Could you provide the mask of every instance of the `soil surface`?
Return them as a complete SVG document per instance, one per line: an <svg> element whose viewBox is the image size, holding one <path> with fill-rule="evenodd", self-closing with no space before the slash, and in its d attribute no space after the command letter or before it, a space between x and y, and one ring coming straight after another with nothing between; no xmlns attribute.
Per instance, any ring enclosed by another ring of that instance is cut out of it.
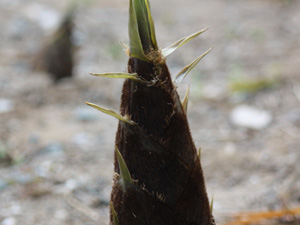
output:
<svg viewBox="0 0 300 225"><path fill-rule="evenodd" d="M123 80L90 77L89 72L126 72L127 56L123 51L119 41L127 42L128 1L116 0L89 1L76 11L74 40L78 48L76 52L76 64L74 77L54 84L47 73L32 70L31 65L39 50L58 24L68 7L69 1L59 0L0 0L0 195L0 225L7 225L72 225L109 225L109 203L113 172L113 160L114 140L118 121L85 105L84 100L118 111ZM210 29L168 57L167 63L173 75L209 48L213 47L212 52L204 58L182 83L178 89L181 98L191 83L188 117L195 144L203 149L201 157L209 197L214 199L214 214L218 224L226 223L236 212L270 210L299 207L300 203L300 55L300 0L260 0L242 1L238 0L188 1L172 0L166 1L150 0L156 28L157 39L160 47L166 47L182 37L207 27Z"/></svg>

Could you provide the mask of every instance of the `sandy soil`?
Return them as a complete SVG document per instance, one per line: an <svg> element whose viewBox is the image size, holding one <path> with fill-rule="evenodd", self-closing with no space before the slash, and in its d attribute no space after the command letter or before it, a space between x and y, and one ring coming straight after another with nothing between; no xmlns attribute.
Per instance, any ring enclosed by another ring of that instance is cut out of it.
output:
<svg viewBox="0 0 300 225"><path fill-rule="evenodd" d="M178 89L182 97L190 83L191 89L188 116L195 144L202 148L202 161L209 197L214 196L214 214L219 225L228 221L234 213L242 211L280 209L286 207L292 208L300 206L300 78L299 74L300 56L300 0L263 0L242 1L238 0L188 1L171 0L167 1L151 0L159 46L164 47L182 37L204 28L210 27L201 37L183 47L168 58L169 69L174 74L200 54L213 45L213 50L194 70ZM96 224L107 225L109 198L113 173L113 151L117 120L89 108L83 101L89 101L118 111L122 81L89 76L88 72L121 72L126 70L127 56L123 53L120 41L128 42L127 27L128 1L108 0L93 1L79 9L76 15L75 39L79 48L76 55L75 77L54 85L46 73L31 70L30 63L46 38L53 31L68 5L68 1L0 0L0 200L0 225L28 225ZM253 117L248 108L266 115L258 127L251 126ZM247 105L240 115L246 124L238 122L235 110ZM246 84L256 84L260 80L268 84L261 88ZM239 92L236 87L239 82L243 86Z"/></svg>

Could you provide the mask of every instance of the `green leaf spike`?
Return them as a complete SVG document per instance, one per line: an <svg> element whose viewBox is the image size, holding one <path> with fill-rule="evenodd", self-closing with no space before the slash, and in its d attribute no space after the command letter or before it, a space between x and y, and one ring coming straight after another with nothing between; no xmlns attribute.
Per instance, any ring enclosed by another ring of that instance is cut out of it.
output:
<svg viewBox="0 0 300 225"><path fill-rule="evenodd" d="M211 200L210 207L210 211L212 214L213 210L214 198L214 197L213 195Z"/></svg>
<svg viewBox="0 0 300 225"><path fill-rule="evenodd" d="M201 34L205 32L208 28L206 28L204 29L199 31L193 34L182 38L171 45L170 46L163 49L162 50L162 55L165 57L169 56L171 54L176 50L191 40L192 40L197 37Z"/></svg>
<svg viewBox="0 0 300 225"><path fill-rule="evenodd" d="M114 117L120 120L121 121L125 122L129 124L133 125L136 123L125 116L121 116L121 115L117 113L112 110L107 109L99 106L95 104L87 102L84 102L88 105L104 113Z"/></svg>
<svg viewBox="0 0 300 225"><path fill-rule="evenodd" d="M185 113L187 113L188 101L189 94L190 88L190 86L189 86L184 97L182 104L183 110L184 108Z"/></svg>
<svg viewBox="0 0 300 225"><path fill-rule="evenodd" d="M130 0L129 17L129 31L130 47L130 51L129 55L132 57L138 58L145 61L151 61L146 55L152 51L150 50L156 50L158 49L156 40L155 31L153 20L150 11L150 5L148 0L143 1L139 0Z"/></svg>
<svg viewBox="0 0 300 225"><path fill-rule="evenodd" d="M197 65L199 61L207 55L212 49L211 47L210 49L209 49L201 55L198 57L192 62L188 65L183 68L176 76L174 80L175 85L177 88L182 81L193 68Z"/></svg>
<svg viewBox="0 0 300 225"><path fill-rule="evenodd" d="M201 162L201 154L202 150L200 146L198 152L199 161L200 160Z"/></svg>
<svg viewBox="0 0 300 225"><path fill-rule="evenodd" d="M117 215L112 202L110 204L111 211L113 218L113 225L119 225L119 223Z"/></svg>
<svg viewBox="0 0 300 225"><path fill-rule="evenodd" d="M136 81L142 82L146 82L139 78L138 77L137 73L90 73L91 75L100 77L113 78L117 78L130 79Z"/></svg>
<svg viewBox="0 0 300 225"><path fill-rule="evenodd" d="M122 182L123 189L125 192L125 190L128 185L133 183L133 181L131 177L130 173L122 155L116 146L116 153L118 161L120 172L120 178Z"/></svg>

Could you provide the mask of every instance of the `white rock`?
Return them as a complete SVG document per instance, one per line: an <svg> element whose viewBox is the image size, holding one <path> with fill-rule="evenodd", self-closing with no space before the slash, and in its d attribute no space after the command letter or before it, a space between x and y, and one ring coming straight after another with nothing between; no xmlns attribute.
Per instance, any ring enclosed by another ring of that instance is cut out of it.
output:
<svg viewBox="0 0 300 225"><path fill-rule="evenodd" d="M0 113L9 112L11 112L14 108L14 104L11 100L4 98L0 98Z"/></svg>
<svg viewBox="0 0 300 225"><path fill-rule="evenodd" d="M232 111L230 115L230 119L232 123L238 126L259 130L264 128L269 125L272 120L272 117L270 113L264 110L258 109L254 107L246 105L241 105L236 107L232 110Z"/></svg>
<svg viewBox="0 0 300 225"><path fill-rule="evenodd" d="M17 223L15 218L13 217L8 217L4 219L1 223L1 225L16 225Z"/></svg>
<svg viewBox="0 0 300 225"><path fill-rule="evenodd" d="M65 183L65 188L67 192L70 191L70 192L77 188L79 185L79 184L78 180L70 178L71 179L68 179Z"/></svg>

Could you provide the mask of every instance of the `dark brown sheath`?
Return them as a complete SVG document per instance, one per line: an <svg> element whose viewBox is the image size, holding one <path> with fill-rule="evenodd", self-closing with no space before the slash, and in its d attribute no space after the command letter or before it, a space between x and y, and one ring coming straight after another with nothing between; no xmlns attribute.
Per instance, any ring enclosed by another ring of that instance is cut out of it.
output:
<svg viewBox="0 0 300 225"><path fill-rule="evenodd" d="M185 43L203 33L206 29L181 39L165 49L160 50L157 45L154 26L148 0L130 0L129 15L129 28L130 46L126 51L130 57L128 63L128 73L114 73L92 74L97 76L115 78L126 78L123 86L120 110L120 115L111 110L87 102L87 104L101 111L119 119L118 129L116 137L116 144L114 168L115 172L114 182L111 196L110 225L213 225L214 223L205 187L204 179L199 157L191 136L186 116L186 100L183 107L165 62L167 56ZM176 85L210 50L209 50L181 70L175 79Z"/></svg>
<svg viewBox="0 0 300 225"><path fill-rule="evenodd" d="M212 224L209 204L206 192L202 170L197 152L190 133L186 116L175 88L172 83L168 69L164 61L156 63L148 62L135 58L130 58L128 64L128 73L137 73L140 78L149 81L154 81L151 85L127 79L124 83L123 88L121 106L121 112L123 116L128 115L137 125L132 125L121 121L119 122L116 140L116 144L126 163L134 182L124 190L117 175L111 195L111 200L114 206L120 225L207 225ZM118 161L115 156L115 174L120 174Z"/></svg>

